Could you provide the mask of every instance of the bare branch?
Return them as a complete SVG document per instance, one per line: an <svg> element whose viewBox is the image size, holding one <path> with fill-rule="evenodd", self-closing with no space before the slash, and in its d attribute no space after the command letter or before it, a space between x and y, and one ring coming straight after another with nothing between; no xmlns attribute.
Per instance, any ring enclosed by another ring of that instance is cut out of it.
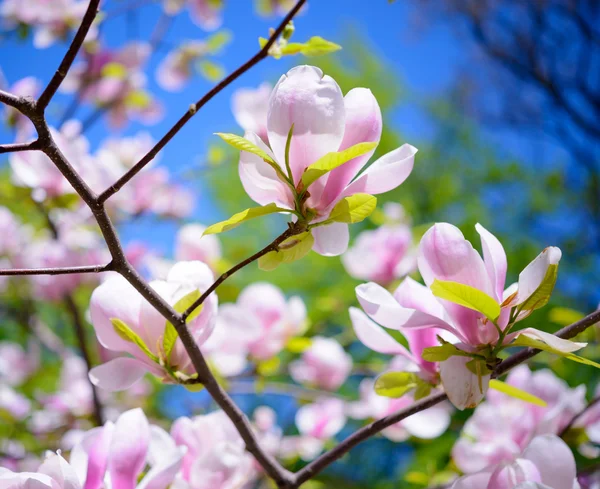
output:
<svg viewBox="0 0 600 489"><path fill-rule="evenodd" d="M72 267L45 268L27 269L16 269L0 270L0 276L20 276L43 275L57 275L78 274L99 273L112 270L112 263L105 265L80 266Z"/></svg>
<svg viewBox="0 0 600 489"><path fill-rule="evenodd" d="M435 393L414 403L408 407L393 414L380 419L360 429L348 437L335 447L322 455L296 473L293 487L296 487L309 480L332 463L340 458L356 445L363 441L380 432L384 429L412 415L425 410L447 399L446 393ZM600 310L597 310L579 321L558 331L555 336L567 339L575 336L600 321ZM495 370L492 376L497 377L541 352L531 348L526 348L501 362Z"/></svg>
<svg viewBox="0 0 600 489"><path fill-rule="evenodd" d="M581 411L577 413L561 431L558 435L562 437L576 424L576 422L582 418L581 417L593 407L600 402L600 396L591 400Z"/></svg>
<svg viewBox="0 0 600 489"><path fill-rule="evenodd" d="M243 74L259 62L267 57L269 50L288 24L304 4L306 0L299 0L293 8L288 13L262 49L258 53L224 79L203 96L199 101L192 105L189 109L150 151L137 163L121 177L118 181L103 192L99 197L99 203L103 203L118 191L148 164L151 162L160 151L183 127L196 113L200 109L216 95Z"/></svg>
<svg viewBox="0 0 600 489"><path fill-rule="evenodd" d="M17 143L0 145L0 154L16 152L30 151L40 149L40 144L38 140L26 143Z"/></svg>
<svg viewBox="0 0 600 489"><path fill-rule="evenodd" d="M91 26L98 12L98 7L101 0L91 0L84 15L81 23L67 51L56 72L39 98L37 102L37 109L43 112L63 81L67 74L88 33Z"/></svg>

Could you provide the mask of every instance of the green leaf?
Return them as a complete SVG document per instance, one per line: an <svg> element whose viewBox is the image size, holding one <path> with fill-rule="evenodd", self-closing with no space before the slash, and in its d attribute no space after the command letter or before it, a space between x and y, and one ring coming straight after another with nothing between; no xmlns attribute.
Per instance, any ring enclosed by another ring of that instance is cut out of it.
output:
<svg viewBox="0 0 600 489"><path fill-rule="evenodd" d="M416 374L408 372L386 372L377 377L374 387L376 393L381 396L395 398L399 398L417 386L417 378Z"/></svg>
<svg viewBox="0 0 600 489"><path fill-rule="evenodd" d="M125 97L125 104L129 107L137 109L145 109L151 104L152 98L147 92L140 90L129 92Z"/></svg>
<svg viewBox="0 0 600 489"><path fill-rule="evenodd" d="M334 207L329 216L328 221L351 223L355 223L360 222L372 214L376 207L377 201L376 197L363 193L358 193L340 200Z"/></svg>
<svg viewBox="0 0 600 489"><path fill-rule="evenodd" d="M417 386L414 392L413 396L415 401L417 401L428 396L431 392L433 386L427 382L426 382L419 378L417 378Z"/></svg>
<svg viewBox="0 0 600 489"><path fill-rule="evenodd" d="M440 362L444 361L453 356L469 356L467 353L459 349L452 344L448 343L439 346L424 348L421 356L425 361L434 362Z"/></svg>
<svg viewBox="0 0 600 489"><path fill-rule="evenodd" d="M339 152L329 152L314 163L307 167L302 176L302 182L305 188L307 188L318 179L322 176L347 162L372 150L377 146L377 142L365 142L359 143Z"/></svg>
<svg viewBox="0 0 600 489"><path fill-rule="evenodd" d="M562 307L555 307L550 310L548 317L551 322L558 324L562 326L567 326L582 319L585 315L578 311L573 309Z"/></svg>
<svg viewBox="0 0 600 489"><path fill-rule="evenodd" d="M487 294L471 286L451 281L442 281L435 279L430 288L433 294L438 297L460 305L484 314L490 321L495 322L500 314L501 310L500 304Z"/></svg>
<svg viewBox="0 0 600 489"><path fill-rule="evenodd" d="M226 45L231 41L232 35L230 31L226 30L222 30L212 35L205 41L208 49L212 54L218 54L222 49Z"/></svg>
<svg viewBox="0 0 600 489"><path fill-rule="evenodd" d="M312 36L307 42L303 44L301 51L302 54L308 57L319 56L335 52L343 48L339 45L329 41L319 36ZM287 54L283 48L284 54Z"/></svg>
<svg viewBox="0 0 600 489"><path fill-rule="evenodd" d="M120 79L125 79L127 76L127 68L123 64L115 62L109 62L102 67L101 72L102 76L111 78Z"/></svg>
<svg viewBox="0 0 600 489"><path fill-rule="evenodd" d="M312 344L312 339L305 337L296 337L291 339L286 343L286 348L289 352L298 354L308 349Z"/></svg>
<svg viewBox="0 0 600 489"><path fill-rule="evenodd" d="M195 393L200 392L204 389L204 385L201 383L195 383L191 384L182 384L185 388L187 390L190 392Z"/></svg>
<svg viewBox="0 0 600 489"><path fill-rule="evenodd" d="M289 238L279 245L278 251L272 251L258 259L258 265L261 270L270 271L276 269L281 263L290 263L298 260L304 257L311 250L314 243L314 238L310 232L306 232Z"/></svg>
<svg viewBox="0 0 600 489"><path fill-rule="evenodd" d="M523 346L537 349L557 355L569 360L600 369L600 364L596 362L574 354L560 351L541 341L523 335L519 335L511 344L511 346Z"/></svg>
<svg viewBox="0 0 600 489"><path fill-rule="evenodd" d="M138 334L133 331L128 325L121 320L117 318L110 318L110 320L116 333L124 340L135 344L151 359L156 362L158 362L158 358L151 351Z"/></svg>
<svg viewBox="0 0 600 489"><path fill-rule="evenodd" d="M197 68L201 75L208 80L212 82L217 82L222 79L225 75L225 71L222 65L209 60L200 60L197 64Z"/></svg>
<svg viewBox="0 0 600 489"><path fill-rule="evenodd" d="M176 329L171 323L167 321L165 327L163 338L163 349L165 356L165 360L169 359L174 346L179 335ZM173 307L176 312L181 313L185 312L201 295L200 291L196 289L179 300ZM203 305L198 306L186 320L186 322L189 322L196 318L201 312Z"/></svg>
<svg viewBox="0 0 600 489"><path fill-rule="evenodd" d="M276 204L272 203L265 206L250 208L235 214L227 220L211 225L204 231L203 235L216 234L224 232L234 228L241 224L241 223L254 218L270 214L284 212L291 212L287 209L279 208Z"/></svg>
<svg viewBox="0 0 600 489"><path fill-rule="evenodd" d="M228 144L239 150L249 152L258 156L268 163L278 166L271 156L270 156L264 151L260 148L251 142L242 137L229 133L214 133L219 137Z"/></svg>
<svg viewBox="0 0 600 489"><path fill-rule="evenodd" d="M523 303L519 307L520 310L527 311L532 311L541 308L547 304L553 291L557 279L558 269L558 264L549 265L543 280L540 285L530 297Z"/></svg>
<svg viewBox="0 0 600 489"><path fill-rule="evenodd" d="M547 407L547 403L543 400L538 397L523 390L517 388L511 385L496 379L491 379L489 383L489 388L496 390L514 398L519 399L532 404L543 407Z"/></svg>

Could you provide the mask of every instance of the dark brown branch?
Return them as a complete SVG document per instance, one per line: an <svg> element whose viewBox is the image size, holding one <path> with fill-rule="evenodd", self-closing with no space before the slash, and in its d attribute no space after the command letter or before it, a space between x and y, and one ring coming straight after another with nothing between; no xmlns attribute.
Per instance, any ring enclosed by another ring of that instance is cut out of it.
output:
<svg viewBox="0 0 600 489"><path fill-rule="evenodd" d="M408 417L431 407L447 399L446 393L435 393L414 403L408 407L388 416L375 421L357 431L348 437L335 447L322 455L296 473L293 487L296 487L309 480L332 463L340 458L356 445L363 441L380 432L384 429ZM571 338L600 321L600 309L575 323L560 330L556 335L565 339ZM541 351L530 348L526 349L514 354L499 364L492 376L497 377L529 359Z"/></svg>
<svg viewBox="0 0 600 489"><path fill-rule="evenodd" d="M99 196L99 203L103 203L117 192L148 164L151 162L160 151L184 126L196 113L200 109L216 95L243 74L259 62L267 57L271 47L282 33L286 26L293 18L307 0L299 0L286 16L261 50L245 63L225 78L202 97L199 101L192 105L189 109L161 139L145 156L112 185Z"/></svg>
<svg viewBox="0 0 600 489"><path fill-rule="evenodd" d="M71 296L67 295L64 300L65 305L72 319L79 347L79 349L87 367L87 373L91 370L93 366L90 353L87 344L84 323L76 304ZM88 379L88 382L91 388L93 400L93 415L97 426L102 426L104 423L104 418L103 409L96 386Z"/></svg>
<svg viewBox="0 0 600 489"><path fill-rule="evenodd" d="M28 151L40 149L40 145L38 140L26 143L17 143L0 145L0 154L16 152Z"/></svg>
<svg viewBox="0 0 600 489"><path fill-rule="evenodd" d="M56 275L77 274L98 273L113 270L112 263L105 265L80 266L74 267L43 268L31 269L18 269L0 270L0 276L19 276L42 275Z"/></svg>
<svg viewBox="0 0 600 489"><path fill-rule="evenodd" d="M26 103L22 98L4 91L0 89L0 102L4 104L14 108L21 111Z"/></svg>
<svg viewBox="0 0 600 489"><path fill-rule="evenodd" d="M66 76L74 60L82 45L97 14L100 0L91 0L84 15L81 23L66 53L57 70L38 100L37 105L38 110L43 112Z"/></svg>
<svg viewBox="0 0 600 489"><path fill-rule="evenodd" d="M208 296L213 292L228 278L241 269L257 260L271 251L277 251L280 244L290 237L304 232L306 228L305 226L301 226L296 223L292 225L283 233L267 246L259 251L231 268L218 277L218 279L181 315L184 320L207 299Z"/></svg>
<svg viewBox="0 0 600 489"><path fill-rule="evenodd" d="M588 412L591 408L600 403L600 396L593 399L578 413L577 413L561 431L559 434L562 438L581 418L584 414Z"/></svg>

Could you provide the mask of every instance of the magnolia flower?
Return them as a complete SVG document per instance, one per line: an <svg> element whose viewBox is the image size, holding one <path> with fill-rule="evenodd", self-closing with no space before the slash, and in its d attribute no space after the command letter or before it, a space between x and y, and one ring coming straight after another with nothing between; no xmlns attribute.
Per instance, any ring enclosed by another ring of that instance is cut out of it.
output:
<svg viewBox="0 0 600 489"><path fill-rule="evenodd" d="M375 145L379 142L382 125L380 108L369 89L355 88L344 97L338 84L318 68L310 66L297 66L282 76L273 90L268 105L267 128L269 148L257 134L247 131L244 137L267 156L271 163L267 162L264 157L248 151L242 151L239 166L240 178L247 193L254 201L263 206L275 203L278 208L293 210L306 221L314 239L313 250L325 256L338 255L346 250L349 238L348 222L355 222L365 215L330 216L336 204L357 194L361 197L386 192L395 188L405 180L412 170L416 149L407 144L381 157L357 178L355 178L373 153ZM343 151L359 143L373 143L364 146L361 154L305 185L301 179L307 168L329 153ZM344 201L349 207L352 212L351 201ZM291 133L291 140L288 147L288 137ZM374 210L374 197L371 201Z"/></svg>
<svg viewBox="0 0 600 489"><path fill-rule="evenodd" d="M333 339L316 336L311 339L311 345L303 353L301 359L291 363L289 367L291 376L296 382L309 384L316 387L331 390L336 390L344 383L351 371L353 362L351 356L345 352L341 345Z"/></svg>
<svg viewBox="0 0 600 489"><path fill-rule="evenodd" d="M359 234L353 247L342 255L342 261L348 273L354 278L373 281L384 285L390 283L397 278L402 277L413 271L416 266L416 259L410 249L412 242L412 233L409 226L402 224L387 225L386 223L375 230L365 231Z"/></svg>
<svg viewBox="0 0 600 489"><path fill-rule="evenodd" d="M21 226L11 211L5 207L0 206L0 256L11 256L18 252L22 243L22 235Z"/></svg>
<svg viewBox="0 0 600 489"><path fill-rule="evenodd" d="M218 262L222 256L222 251L220 241L216 236L212 235L202 236L206 227L199 224L188 224L181 227L176 235L174 256L177 261L202 261L214 269Z"/></svg>
<svg viewBox="0 0 600 489"><path fill-rule="evenodd" d="M319 398L314 403L302 406L298 409L295 419L296 426L301 436L296 437L288 437L284 439L282 449L283 455L296 453L304 460L308 461L314 459L323 449L325 442L333 437L341 431L346 422L345 408L342 400L334 398Z"/></svg>
<svg viewBox="0 0 600 489"><path fill-rule="evenodd" d="M280 289L268 283L259 282L246 287L239 296L236 304L226 304L220 308L215 331L202 349L223 376L238 375L246 368L248 357L258 360L266 360L278 354L292 337L301 334L306 326L306 307L299 297L293 296L288 301Z"/></svg>
<svg viewBox="0 0 600 489"><path fill-rule="evenodd" d="M254 133L262 139L268 145L267 120L267 115L272 87L269 83L265 82L255 89L245 88L239 89L233 94L231 103L233 116L240 127L246 131Z"/></svg>
<svg viewBox="0 0 600 489"><path fill-rule="evenodd" d="M92 293L90 306L91 320L100 343L107 349L132 355L117 358L90 370L90 377L93 383L107 390L124 390L140 379L146 372L150 372L167 382L185 380L196 372L180 339L161 314L151 305L120 275L113 275ZM153 281L149 284L163 299L177 309L185 309L213 283L213 275L209 268L201 262L180 262L173 266L166 279ZM217 309L217 297L212 293L188 321L187 327L198 345L202 345L212 332Z"/></svg>
<svg viewBox="0 0 600 489"><path fill-rule="evenodd" d="M32 340L29 344L26 352L22 346L16 343L8 341L0 341L0 383L16 386L21 384L37 371L40 365L40 349L38 344Z"/></svg>
<svg viewBox="0 0 600 489"><path fill-rule="evenodd" d="M181 477L188 487L194 489L231 489L244 486L250 482L256 475L252 456L246 451L244 442L230 419L221 410L212 413L192 418L183 417L176 420L171 428L171 435L178 446L186 448L181 469Z"/></svg>
<svg viewBox="0 0 600 489"><path fill-rule="evenodd" d="M13 418L21 420L27 417L31 411L31 404L30 400L15 390L7 384L0 384L0 409L10 414Z"/></svg>
<svg viewBox="0 0 600 489"><path fill-rule="evenodd" d="M163 89L174 92L181 90L188 81L193 76L193 65L198 59L210 51L206 43L201 41L188 41L181 44L174 50L168 53L159 66L156 73L157 82Z"/></svg>
<svg viewBox="0 0 600 489"><path fill-rule="evenodd" d="M464 472L468 473L480 471L489 466L510 461L520 453L535 436L545 434L558 434L585 405L585 385L572 389L548 369L531 372L527 366L523 365L511 371L506 382L538 397L547 403L546 408L513 398L492 389L488 394L486 401L480 404L465 424L460 438L453 447L452 454L455 464Z"/></svg>
<svg viewBox="0 0 600 489"><path fill-rule="evenodd" d="M473 361L472 354L486 355L486 351L495 352L521 335L559 352L573 352L586 344L571 342L532 328L510 332L514 322L521 320L546 303L553 288L561 253L555 246L547 248L521 272L518 283L504 291L507 266L506 254L498 239L478 224L476 228L481 237L484 257L480 256L457 228L449 224L441 223L433 226L422 238L419 249L418 266L427 287L408 281L413 291L406 301L396 293L396 298L377 284L369 283L357 287L357 296L364 310L373 320L385 327L402 331L430 330L435 337L441 329L450 334L458 343L441 347L444 353L441 358L440 371L441 381L452 403L460 409L476 406L487 390L490 372L485 363ZM491 363L497 359L492 352Z"/></svg>
<svg viewBox="0 0 600 489"><path fill-rule="evenodd" d="M75 191L50 159L40 151L13 152L9 156L9 162L11 167L13 183L18 186L28 187L34 189L39 193L35 196L42 200L48 197L54 197L69 193L75 193ZM86 176L86 172L93 164L89 149L89 142L81 133L81 124L76 121L69 121L63 125L59 131L51 127L50 132L56 143L72 166L81 174Z"/></svg>
<svg viewBox="0 0 600 489"><path fill-rule="evenodd" d="M568 446L559 437L552 435L544 435L535 438L520 455L511 462L490 467L481 472L460 478L452 485L452 489L580 489L577 480L575 460Z"/></svg>

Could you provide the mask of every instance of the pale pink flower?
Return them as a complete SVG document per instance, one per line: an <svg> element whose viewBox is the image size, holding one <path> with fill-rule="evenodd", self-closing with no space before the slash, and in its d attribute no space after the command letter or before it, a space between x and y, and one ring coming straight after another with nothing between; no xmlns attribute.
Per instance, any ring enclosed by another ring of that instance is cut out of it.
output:
<svg viewBox="0 0 600 489"><path fill-rule="evenodd" d="M117 358L95 368L90 371L90 377L93 383L107 390L123 390L135 383L147 372L151 372L166 382L175 382L171 375L190 376L196 372L180 338L177 338L168 359L163 346L167 321L163 316L152 306L122 276L114 274L92 293L90 307L91 319L99 341L107 349L132 355ZM200 262L178 262L170 271L166 280L155 280L149 284L163 299L173 306L180 300L192 293L196 294L204 291L213 283L213 276L208 266ZM211 334L214 326L218 300L215 294L211 294L204 303L198 315L187 323L187 327L198 345L202 345ZM127 340L116 331L114 323L115 318L125 324L145 345L145 351L135 343ZM169 366L169 370L165 369L164 364Z"/></svg>
<svg viewBox="0 0 600 489"><path fill-rule="evenodd" d="M22 244L22 232L20 224L11 211L5 207L0 206L0 256L11 256L15 254L19 251Z"/></svg>
<svg viewBox="0 0 600 489"><path fill-rule="evenodd" d="M182 417L175 421L171 430L171 435L178 446L187 448L183 461L181 472L181 479L192 489L232 489L244 486L252 481L257 475L252 456L246 451L244 442L230 419L221 410L205 415L197 416L193 418Z"/></svg>
<svg viewBox="0 0 600 489"><path fill-rule="evenodd" d="M519 456L507 463L489 467L480 472L462 477L452 485L452 489L580 489L577 480L575 460L569 448L564 441L554 435L543 435L535 438Z"/></svg>
<svg viewBox="0 0 600 489"><path fill-rule="evenodd" d="M175 49L171 51L164 57L157 70L156 75L158 84L165 90L175 92L181 90L193 75L194 64L197 60L210 51L206 43L201 41L186 41L181 44Z"/></svg>
<svg viewBox="0 0 600 489"><path fill-rule="evenodd" d="M13 418L21 420L27 417L31 411L31 404L30 400L7 384L0 383L0 409L1 409L9 413Z"/></svg>
<svg viewBox="0 0 600 489"><path fill-rule="evenodd" d="M549 370L540 370L532 373L527 366L519 366L508 375L507 383L541 398L547 403L547 407L542 407L514 398L493 390L489 391L485 402L481 403L464 425L461 437L453 447L452 454L456 465L464 472L470 473L481 470L491 465L509 461L520 453L535 436L545 434L558 434L576 414L582 410L585 405L585 386L572 389Z"/></svg>
<svg viewBox="0 0 600 489"><path fill-rule="evenodd" d="M357 287L357 296L365 312L375 321L385 327L405 332L412 330L430 330L430 341L442 329L460 341L454 346L471 353L488 345L495 346L499 337L498 329L482 313L436 297L429 288L435 280L457 282L477 289L501 304L501 313L497 321L498 328L505 330L511 312L514 308L526 303L542 283L549 267L558 265L561 255L560 249L553 247L547 248L520 273L519 283L504 291L507 266L506 254L498 239L478 224L476 228L482 239L483 259L458 229L450 224L440 223L433 226L422 238L419 249L418 267L427 287L422 286L413 281L405 280L400 286L407 290L409 285L412 292L405 299L397 290L394 296L373 282ZM483 397L487 390L489 375L476 376L464 366L472 359L464 356L453 356L440 364L441 381L452 403L460 409L475 406ZM576 350L586 345L562 340L550 334L531 328L507 334L504 341L505 345L521 334L532 337L565 352ZM518 313L517 321L529 315L536 306L531 307ZM425 346L433 346L429 340Z"/></svg>
<svg viewBox="0 0 600 489"><path fill-rule="evenodd" d="M233 94L231 103L232 107L232 112L237 123L245 131L254 133L260 137L262 141L268 144L267 121L267 115L269 104L269 99L272 91L272 87L269 83L265 82L255 89L247 88L243 88L239 89Z"/></svg>
<svg viewBox="0 0 600 489"><path fill-rule="evenodd" d="M319 388L330 390L335 390L343 384L352 370L352 357L344 351L343 347L334 339L317 336L311 339L311 345L302 354L301 359L295 361L289 364L289 368L291 376L296 382L310 385Z"/></svg>
<svg viewBox="0 0 600 489"><path fill-rule="evenodd" d="M265 151L279 166L283 174L287 173L285 162L285 150L290 128L294 125L289 157L294 186L298 185L305 169L327 153L340 151L362 142L378 142L381 135L381 113L376 100L368 89L354 88L344 97L338 84L319 69L311 66L297 66L281 77L270 96L267 121L268 146L254 132L246 132L245 138ZM400 185L412 171L416 149L407 144L383 156L356 178L375 150L355 158L321 177L309 187L309 198L303 204L303 212L310 208L312 224L326 221L335 205L342 199L357 193L377 194L389 191ZM278 176L277 172L259 156L242 150L239 167L240 178L248 195L260 205L277 204L280 208L294 209L296 204L293 192ZM347 249L349 238L348 223L335 222L310 229L315 240L313 250L325 256L339 255Z"/></svg>
<svg viewBox="0 0 600 489"><path fill-rule="evenodd" d="M222 256L222 251L220 242L217 236L213 235L203 235L204 231L206 227L199 224L188 224L181 227L178 231L175 242L175 248L174 255L176 261L191 261L198 260L207 263L213 270Z"/></svg>
<svg viewBox="0 0 600 489"><path fill-rule="evenodd" d="M31 340L28 345L27 351L20 345L16 343L8 341L0 341L0 383L4 383L12 386L16 386L21 384L37 371L40 365L40 350L39 346L35 341Z"/></svg>
<svg viewBox="0 0 600 489"><path fill-rule="evenodd" d="M424 439L435 439L442 435L448 428L451 418L451 410L449 405L439 404L428 409L412 415L405 419L383 430L382 434L391 440L397 442L405 441L411 436ZM380 396L374 391L374 381L370 379L364 379L359 386L360 397L359 401L348 403L345 411L349 417L357 419L379 419L392 414L411 405L414 401L413 395L408 394L396 399Z"/></svg>

